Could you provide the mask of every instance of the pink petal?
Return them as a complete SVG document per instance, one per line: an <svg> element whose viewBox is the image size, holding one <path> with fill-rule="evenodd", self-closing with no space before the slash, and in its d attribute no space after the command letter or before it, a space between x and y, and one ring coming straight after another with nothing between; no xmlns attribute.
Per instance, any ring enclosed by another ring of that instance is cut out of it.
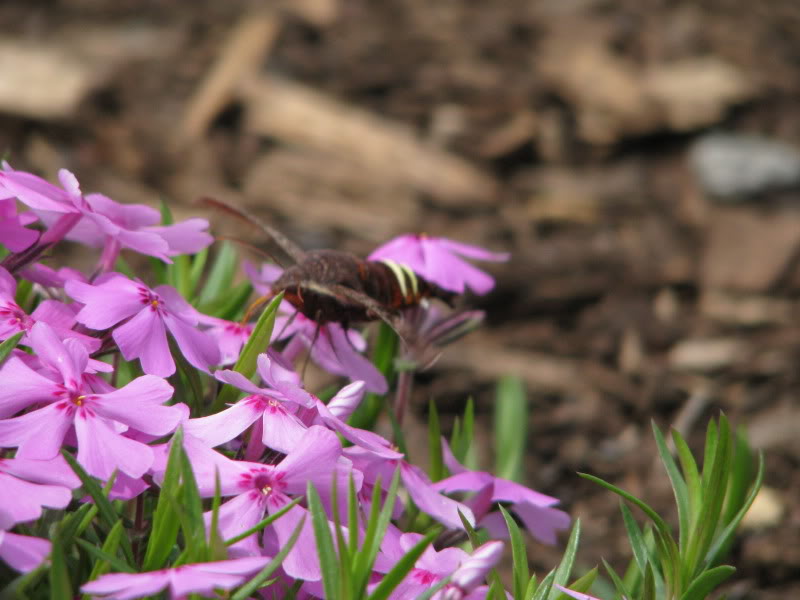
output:
<svg viewBox="0 0 800 600"><path fill-rule="evenodd" d="M0 386L0 418L5 418L15 414L29 405L39 401L51 402L56 399L59 389L54 382L32 370L18 356L11 356L0 370L3 382Z"/></svg>
<svg viewBox="0 0 800 600"><path fill-rule="evenodd" d="M99 595L117 600L126 600L153 595L164 589L169 584L169 576L166 570L135 574L121 573L106 574L94 581L88 582L81 587L81 591L88 594Z"/></svg>
<svg viewBox="0 0 800 600"><path fill-rule="evenodd" d="M192 568L188 565L180 571L176 569L170 570L171 579L170 584L171 598L183 598L190 593L198 594L204 597L218 597L214 589L222 589L227 590L235 587L245 580L244 576L231 574L205 573L198 569Z"/></svg>
<svg viewBox="0 0 800 600"><path fill-rule="evenodd" d="M333 482L332 478L337 460L342 450L340 441L334 433L322 427L314 426L309 428L297 446L277 466L277 471L284 473L288 493L305 494L307 482L311 481L319 490L330 488Z"/></svg>
<svg viewBox="0 0 800 600"><path fill-rule="evenodd" d="M114 431L104 419L89 416L86 411L79 411L75 419L75 430L78 441L78 460L88 473L103 480L107 480L116 468L135 479L141 477L152 465L154 458L153 450L145 444L126 438Z"/></svg>
<svg viewBox="0 0 800 600"><path fill-rule="evenodd" d="M80 485L80 480L60 453L55 458L48 460L40 460L21 458L5 459L0 461L0 470L25 480L37 483L63 486L74 489Z"/></svg>
<svg viewBox="0 0 800 600"><path fill-rule="evenodd" d="M272 524L277 535L281 548L287 543L303 518L305 518L301 531L297 541L283 561L282 566L285 572L291 577L308 581L316 581L321 579L321 573L311 517L307 510L299 506L295 506ZM272 514L284 506L286 502L269 502L269 512Z"/></svg>
<svg viewBox="0 0 800 600"><path fill-rule="evenodd" d="M504 252L493 252L480 247L455 241L445 238L433 238L439 246L457 254L473 259L486 261L503 262L509 260L511 254Z"/></svg>
<svg viewBox="0 0 800 600"><path fill-rule="evenodd" d="M86 349L79 345L65 346L49 325L43 322L34 324L30 332L31 344L42 362L47 366L58 371L61 375L66 386L73 389L78 387L87 364L88 356Z"/></svg>
<svg viewBox="0 0 800 600"><path fill-rule="evenodd" d="M164 322L174 337L182 353L190 364L203 371L208 372L210 367L218 363L220 359L219 350L213 339L186 322L168 313L164 317Z"/></svg>
<svg viewBox="0 0 800 600"><path fill-rule="evenodd" d="M544 543L554 545L557 541L556 531L568 529L571 520L568 514L563 511L553 508L536 506L524 503L518 503L511 507L513 513L517 515L531 534Z"/></svg>
<svg viewBox="0 0 800 600"><path fill-rule="evenodd" d="M26 172L4 169L0 174L0 186L29 207L38 210L43 210L64 213L76 211L65 192L56 186L35 175Z"/></svg>
<svg viewBox="0 0 800 600"><path fill-rule="evenodd" d="M425 479L418 468L401 461L401 477L405 487L414 503L424 512L445 525L453 529L464 529L458 513L461 512L469 523L474 526L475 520L472 511L466 506L435 491L430 482Z"/></svg>
<svg viewBox="0 0 800 600"><path fill-rule="evenodd" d="M46 460L54 458L58 454L66 434L72 424L72 418L68 412L68 402L59 402L15 418L0 420L0 447L19 447L16 457Z"/></svg>
<svg viewBox="0 0 800 600"><path fill-rule="evenodd" d="M167 377L175 373L175 364L170 353L163 321L157 314L146 307L126 323L114 330L112 335L126 360L140 359L142 368L145 373L162 377Z"/></svg>
<svg viewBox="0 0 800 600"><path fill-rule="evenodd" d="M220 535L226 540L234 537L257 524L264 516L265 508L263 504L251 498L251 493L247 492L235 497L221 505L219 513L219 525ZM260 548L258 544L258 536L254 534L228 547L230 551L238 556L255 555L260 555ZM209 523L211 514L210 512L204 515Z"/></svg>
<svg viewBox="0 0 800 600"><path fill-rule="evenodd" d="M24 573L32 570L37 567L44 561L51 551L51 544L48 540L15 534L5 531L0 531L0 558L15 570Z"/></svg>
<svg viewBox="0 0 800 600"><path fill-rule="evenodd" d="M263 389L257 386L242 374L238 372L230 370L217 370L214 374L215 378L221 382L226 383L251 394L259 395L263 394Z"/></svg>
<svg viewBox="0 0 800 600"><path fill-rule="evenodd" d="M172 397L174 391L171 385L161 378L150 375L145 375L132 381L122 388L113 392L97 396L92 405L99 415L124 423L139 431L153 435L160 436L172 432L182 420L182 413L178 408L159 405Z"/></svg>
<svg viewBox="0 0 800 600"><path fill-rule="evenodd" d="M263 410L258 407L260 403L248 402L246 397L227 409L215 414L200 418L190 419L184 424L184 431L210 447L214 447L231 440L244 431L263 414Z"/></svg>
<svg viewBox="0 0 800 600"><path fill-rule="evenodd" d="M462 563L453 574L451 582L462 590L468 592L474 589L483 582L488 574L498 563L502 556L504 544L498 541L490 541L475 549L469 557L465 560Z"/></svg>
<svg viewBox="0 0 800 600"><path fill-rule="evenodd" d="M43 506L54 508L63 508L67 506L73 497L68 488L58 485L47 485L31 483L4 473L0 472L0 482L3 486L3 493L0 499L0 529L8 529L17 523L37 520L41 515Z"/></svg>
<svg viewBox="0 0 800 600"><path fill-rule="evenodd" d="M268 447L283 453L288 453L295 449L305 435L308 429L298 417L288 411L282 403L275 406L270 406L263 414L262 442Z"/></svg>
<svg viewBox="0 0 800 600"><path fill-rule="evenodd" d="M144 309L140 292L140 285L124 277L116 275L100 285L92 285L74 280L66 281L65 286L66 292L73 298L85 305L76 316L76 320L93 329L106 329Z"/></svg>
<svg viewBox="0 0 800 600"><path fill-rule="evenodd" d="M356 428L349 425L334 416L322 402L318 402L317 405L321 420L327 427L336 431L353 444L367 449L379 456L389 459L397 459L402 458L403 454L391 449L390 444L385 438L371 431Z"/></svg>
<svg viewBox="0 0 800 600"><path fill-rule="evenodd" d="M355 381L344 387L328 402L327 407L333 415L340 419L347 419L355 410L360 404L363 398L365 390L365 385L363 381Z"/></svg>
<svg viewBox="0 0 800 600"><path fill-rule="evenodd" d="M191 218L184 221L168 226L149 227L149 231L156 233L168 243L170 255L183 254L194 254L213 243L214 239L207 231L209 224L207 220L200 218Z"/></svg>

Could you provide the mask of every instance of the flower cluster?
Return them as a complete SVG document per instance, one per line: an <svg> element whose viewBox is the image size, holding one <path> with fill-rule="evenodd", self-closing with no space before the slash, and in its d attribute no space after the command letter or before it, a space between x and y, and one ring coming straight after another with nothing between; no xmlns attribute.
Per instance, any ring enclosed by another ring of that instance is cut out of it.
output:
<svg viewBox="0 0 800 600"><path fill-rule="evenodd" d="M238 366L254 332L254 324L230 320L248 312L227 302L224 294L210 302L194 292L199 280L179 291L163 278L153 286L115 270L123 248L172 264L175 256L200 252L213 241L202 218L161 226L159 212L145 206L119 204L102 194L84 194L72 173L62 169L58 186L4 164L0 177L0 241L7 248L0 269L0 340L8 340L0 369L0 447L8 458L0 458L0 558L15 570L27 572L47 559L49 541L12 532L13 527L40 519L44 509L62 509L84 500L74 491L81 483L61 454L73 456L84 472L108 485L110 498L140 501L164 483L173 440L180 438L201 498L222 497L221 507L204 515L208 539L230 540L224 560L205 560L147 572L107 574L82 586L82 592L107 598L137 598L168 588L174 598L235 588L296 540L283 558L276 581L292 581L309 597L322 597L322 570L307 492L310 482L319 494L331 531L345 537L357 530L341 528L346 512L340 501L355 491L357 521L367 523L374 497L385 498L397 473L407 493L392 515L396 524L420 512L453 533L464 532L464 520L496 540L507 535L499 523L498 503L507 503L535 538L550 544L569 521L553 499L514 483L462 467L445 444L445 459L452 476L435 483L386 437L347 422L367 393L386 394L388 379L363 354L367 343L359 332L340 323L317 324L285 303L274 323L271 346L256 353L257 382ZM375 251L373 257L401 262L444 290L488 292L493 279L460 257L502 261L506 256L439 238L405 235ZM437 599L483 598L486 594L485 576L499 560L503 543L491 540L470 553L455 547L426 550L390 597L407 599L440 582ZM54 270L39 261L64 239L103 249L95 270L86 274L68 269ZM379 586L383 577L422 536L390 525L377 554L370 586ZM323 369L352 380L325 402L305 385L296 367L306 354ZM254 286L267 292L280 273L269 267L249 270ZM219 389L239 391L222 411L210 412ZM279 513L275 520L259 528L265 518ZM184 435L169 440L180 426ZM30 210L18 213L18 201Z"/></svg>

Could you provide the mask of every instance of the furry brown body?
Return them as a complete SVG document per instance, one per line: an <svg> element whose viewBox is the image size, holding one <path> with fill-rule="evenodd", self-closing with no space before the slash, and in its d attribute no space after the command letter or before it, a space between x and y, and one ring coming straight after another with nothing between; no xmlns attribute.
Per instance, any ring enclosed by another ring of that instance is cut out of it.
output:
<svg viewBox="0 0 800 600"><path fill-rule="evenodd" d="M284 291L284 296L299 312L321 324L332 322L347 323L368 321L386 318L381 312L394 316L403 309L416 306L425 298L437 298L451 305L455 295L421 278L402 265L361 259L349 253L335 250L306 251L302 261L288 268L271 286L274 292ZM363 297L369 298L372 302L364 302Z"/></svg>

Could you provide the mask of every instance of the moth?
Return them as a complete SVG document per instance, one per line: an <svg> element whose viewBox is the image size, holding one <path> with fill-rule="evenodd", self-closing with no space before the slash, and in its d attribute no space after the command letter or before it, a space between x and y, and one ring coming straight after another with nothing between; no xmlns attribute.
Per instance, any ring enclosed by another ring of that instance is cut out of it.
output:
<svg viewBox="0 0 800 600"><path fill-rule="evenodd" d="M402 319L402 312L406 309L417 307L427 299L435 298L452 307L456 294L446 290L418 275L405 265L389 260L374 261L360 258L348 252L328 249L305 251L273 227L244 211L213 198L203 198L202 202L218 208L258 227L292 260L293 264L284 267L283 273L271 286L274 296L283 291L284 297L297 311L320 325L335 322L346 328L352 323L381 320L388 324L408 346L412 344L413 332Z"/></svg>

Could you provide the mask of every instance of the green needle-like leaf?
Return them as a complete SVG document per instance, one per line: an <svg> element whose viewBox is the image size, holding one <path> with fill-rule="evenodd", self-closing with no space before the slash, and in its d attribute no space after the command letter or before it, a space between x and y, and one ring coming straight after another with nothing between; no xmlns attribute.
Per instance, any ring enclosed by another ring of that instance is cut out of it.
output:
<svg viewBox="0 0 800 600"><path fill-rule="evenodd" d="M729 566L723 565L711 569L702 573L693 581L685 592L681 595L680 600L705 600L711 592L735 572L735 568Z"/></svg>
<svg viewBox="0 0 800 600"><path fill-rule="evenodd" d="M689 527L692 531L697 524L697 518L699 517L703 494L701 477L695 460L687 444L677 431L673 430L673 439L679 459L685 478L688 496L690 521Z"/></svg>
<svg viewBox="0 0 800 600"><path fill-rule="evenodd" d="M206 247L198 252L191 260L191 268L189 274L189 286L191 293L185 297L188 298L193 298L195 292L202 276L209 254L209 247Z"/></svg>
<svg viewBox="0 0 800 600"><path fill-rule="evenodd" d="M98 509L98 513L102 522L109 530L112 529L120 517L107 497L107 493L99 485L96 480L87 473L70 453L62 449L62 455L82 482L82 486L85 491L93 500ZM128 536L123 536L122 541L122 545L126 560L130 564L134 563L133 553ZM110 488L111 481L106 485Z"/></svg>
<svg viewBox="0 0 800 600"><path fill-rule="evenodd" d="M503 440L502 444L497 444L496 470L498 477L514 481L520 481L522 476L522 467L528 429L527 398L523 384L519 378L508 376L502 378L498 384L495 412L494 431L496 440Z"/></svg>
<svg viewBox="0 0 800 600"><path fill-rule="evenodd" d="M568 582L574 563L577 552L581 532L580 520L576 519L571 531L569 539L559 566L555 569L553 584L565 586ZM552 598L560 592L556 589L547 597Z"/></svg>
<svg viewBox="0 0 800 600"><path fill-rule="evenodd" d="M337 592L340 588L340 575L338 558L329 526L329 522L320 498L313 485L309 480L306 494L311 515L322 575L322 579L326 598L337 598Z"/></svg>
<svg viewBox="0 0 800 600"><path fill-rule="evenodd" d="M230 291L233 279L238 267L238 254L233 244L225 242L220 245L208 276L198 299L198 306L203 313L208 312L205 307L219 299L226 296Z"/></svg>
<svg viewBox="0 0 800 600"><path fill-rule="evenodd" d="M441 439L441 430L437 411L435 403L431 400L429 404L428 431L429 461L430 461L429 476L432 482L441 481L446 475L443 460L443 453Z"/></svg>
<svg viewBox="0 0 800 600"><path fill-rule="evenodd" d="M0 343L0 367L2 365L13 350L17 345L21 338L26 334L22 331L17 333Z"/></svg>
<svg viewBox="0 0 800 600"><path fill-rule="evenodd" d="M173 436L164 477L153 517L153 523L142 566L143 570L150 571L162 568L175 546L180 526L180 522L175 511L176 497L179 492L182 468L183 443L183 431L180 427Z"/></svg>
<svg viewBox="0 0 800 600"><path fill-rule="evenodd" d="M552 592L556 574L555 570L551 570L538 586L531 600L546 600Z"/></svg>
<svg viewBox="0 0 800 600"><path fill-rule="evenodd" d="M622 580L613 568L603 559L603 564L617 591L617 594L621 597L629 599L633 599L634 597L628 590Z"/></svg>
<svg viewBox="0 0 800 600"><path fill-rule="evenodd" d="M98 561L95 565L89 580L93 580L103 574L108 572L110 567L113 567L116 572L133 573L137 571L114 555L115 550L107 548L105 543L101 549L83 539L77 539L76 543L82 547L87 552L95 557Z"/></svg>
<svg viewBox="0 0 800 600"><path fill-rule="evenodd" d="M377 556L387 528L390 522L397 496L400 479L400 469L396 468L385 501L379 512L381 493L380 478L376 481L371 501L371 510L361 551L356 555L354 569L354 584L358 590L364 589L372 572L372 567Z"/></svg>
<svg viewBox="0 0 800 600"><path fill-rule="evenodd" d="M598 572L597 566L572 583L564 586L569 589L581 593L587 593L593 584L597 576ZM562 592L555 597L555 600L569 600L573 598Z"/></svg>
<svg viewBox="0 0 800 600"><path fill-rule="evenodd" d="M636 563L640 571L643 573L648 563L648 550L645 543L643 535L630 510L622 501L620 506L626 531L629 539Z"/></svg>
<svg viewBox="0 0 800 600"><path fill-rule="evenodd" d="M580 477L587 479L619 495L639 508L649 517L663 537L669 539L671 535L670 527L651 507L639 499L627 492L595 476L584 473L578 473Z"/></svg>
<svg viewBox="0 0 800 600"><path fill-rule="evenodd" d="M528 583L530 574L529 573L527 552L524 541L518 525L510 514L500 505L500 510L509 532L512 552L513 576L513 598L523 598L525 589Z"/></svg>
<svg viewBox="0 0 800 600"><path fill-rule="evenodd" d="M233 369L248 378L252 378L256 371L258 355L266 351L270 341L278 308L283 298L282 292L272 300L260 316L254 329L243 349ZM212 414L221 411L226 404L234 402L240 393L238 389L230 385L226 384L219 393L211 409Z"/></svg>
<svg viewBox="0 0 800 600"><path fill-rule="evenodd" d="M664 465L671 483L676 501L678 511L679 531L679 546L684 548L688 541L691 523L691 517L689 509L689 500L687 486L681 475L676 463L666 445L665 441L661 432L653 421L652 427L658 450L661 459Z"/></svg>
<svg viewBox="0 0 800 600"><path fill-rule="evenodd" d="M69 575L69 569L66 560L65 551L57 528L55 535L51 538L52 547L50 557L51 566L49 571L50 597L51 600L72 600L73 596L72 586Z"/></svg>

